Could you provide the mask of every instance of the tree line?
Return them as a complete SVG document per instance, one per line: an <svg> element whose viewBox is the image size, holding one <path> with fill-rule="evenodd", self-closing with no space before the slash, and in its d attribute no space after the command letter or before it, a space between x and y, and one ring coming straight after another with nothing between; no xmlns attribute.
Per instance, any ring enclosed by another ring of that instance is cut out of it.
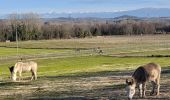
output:
<svg viewBox="0 0 170 100"><path fill-rule="evenodd" d="M30 13L26 13L28 14L13 14L9 15L7 19L1 20L0 21L0 41L7 41L5 40L15 41L16 39L16 33L17 35L19 40L31 40L52 39L61 39L78 38L82 38L95 36L99 36L120 35L133 35L154 34L169 34L170 32L170 24L169 22L157 21L158 22L150 21L144 21L140 20L138 21L132 20L128 20L114 21L114 20L93 22L94 21L89 22L83 21L78 22L74 21L69 21L64 23L60 22L46 21L40 18L38 14Z"/></svg>

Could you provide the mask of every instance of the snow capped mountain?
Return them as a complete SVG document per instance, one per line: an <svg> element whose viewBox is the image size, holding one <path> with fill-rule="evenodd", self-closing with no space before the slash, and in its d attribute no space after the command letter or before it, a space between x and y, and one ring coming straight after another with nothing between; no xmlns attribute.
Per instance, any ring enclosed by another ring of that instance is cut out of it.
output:
<svg viewBox="0 0 170 100"><path fill-rule="evenodd" d="M61 17L70 18L113 18L126 15L129 16L144 17L149 17L147 18L156 17L170 17L170 8L143 8L139 9L126 11L121 11L105 12L81 12L77 13L73 12L63 13L58 13L54 11L50 11L49 13L43 13L39 14L41 18L57 18ZM6 17L8 15L4 15L0 14L0 17L1 19Z"/></svg>

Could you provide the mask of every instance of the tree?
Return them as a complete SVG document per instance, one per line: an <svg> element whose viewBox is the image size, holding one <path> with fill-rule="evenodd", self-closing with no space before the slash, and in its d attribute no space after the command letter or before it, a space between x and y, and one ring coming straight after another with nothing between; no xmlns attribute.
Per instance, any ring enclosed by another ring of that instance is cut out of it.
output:
<svg viewBox="0 0 170 100"><path fill-rule="evenodd" d="M11 32L13 36L11 37L13 37L12 40L15 40L16 34L16 30L18 35L18 36L20 40L25 40L38 39L38 34L39 34L41 30L41 26L42 24L40 19L38 15L33 13L28 13L24 14L10 14L8 20L10 24L12 30L11 31L13 32Z"/></svg>

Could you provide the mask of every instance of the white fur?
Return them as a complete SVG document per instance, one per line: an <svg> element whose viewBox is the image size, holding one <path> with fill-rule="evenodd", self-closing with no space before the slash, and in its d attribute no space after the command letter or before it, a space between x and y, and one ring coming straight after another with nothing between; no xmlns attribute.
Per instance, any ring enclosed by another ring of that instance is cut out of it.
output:
<svg viewBox="0 0 170 100"><path fill-rule="evenodd" d="M132 99L135 93L135 85L131 85L126 88L128 97L131 99Z"/></svg>
<svg viewBox="0 0 170 100"><path fill-rule="evenodd" d="M142 84L139 84L139 92L141 98L142 96Z"/></svg>
<svg viewBox="0 0 170 100"><path fill-rule="evenodd" d="M17 73L13 73L12 76L12 80L15 81L16 81L16 77L17 79L16 74Z"/></svg>
<svg viewBox="0 0 170 100"><path fill-rule="evenodd" d="M24 62L26 63L22 62L17 62L14 67L12 74L12 80L15 81L16 81L17 77L16 73L17 74L18 72L20 76L19 79L19 81L22 75L20 74L23 72L27 72L31 71L32 72L32 76L31 81L34 77L34 79L37 79L37 63L32 61L29 62Z"/></svg>

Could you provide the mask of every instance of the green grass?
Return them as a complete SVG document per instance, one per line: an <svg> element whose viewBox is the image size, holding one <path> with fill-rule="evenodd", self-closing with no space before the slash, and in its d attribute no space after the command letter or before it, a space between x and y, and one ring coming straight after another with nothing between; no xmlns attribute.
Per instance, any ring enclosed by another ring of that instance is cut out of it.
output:
<svg viewBox="0 0 170 100"><path fill-rule="evenodd" d="M139 57L121 58L115 57L97 56L90 56L88 57L75 57L69 58L51 59L46 59L36 60L36 61L38 64L39 69L38 72L39 76L55 76L70 75L86 73L91 72L95 72L110 71L129 70L135 69L136 68L140 65L142 65L150 62L154 62L159 64L163 67L168 67L170 64L170 59L168 58L153 58ZM2 75L0 76L9 75L8 66L14 65L15 62L7 63L3 62L5 63L1 63L0 71Z"/></svg>
<svg viewBox="0 0 170 100"><path fill-rule="evenodd" d="M42 69L40 69L40 73L41 72L46 72L47 70L52 73L47 74L50 75L48 74L55 75L60 75L71 74L85 72L91 72L108 71L126 70L131 70L141 65L151 62L155 62L160 64L161 66L166 67L170 64L170 59L166 58L121 58L107 57L99 56L95 56L93 57L78 57L70 58L54 59L42 60L38 60L39 65L40 63L40 68L42 67ZM57 72L52 72L55 71Z"/></svg>
<svg viewBox="0 0 170 100"><path fill-rule="evenodd" d="M58 50L54 49L23 49L19 48L18 50L18 54L21 55L30 55L41 54L56 53L60 53L65 52L70 50L62 49L56 49ZM0 47L0 55L1 57L6 56L16 56L17 54L17 49L15 48L10 48Z"/></svg>
<svg viewBox="0 0 170 100"><path fill-rule="evenodd" d="M170 35L151 35L147 36L143 35L145 36L122 36L102 37L97 37L81 39L70 39L52 40L48 40L28 41L19 41L19 47L24 49L20 49L19 52L19 54L29 55L33 54L37 54L42 53L40 54L60 52L77 48L88 49L90 50L89 53L93 53L93 50L90 48L96 48L100 47L104 52L104 54L108 54L111 55L116 54L136 55L146 55L144 56L153 55L169 55L170 47ZM16 55L16 48L15 50L16 44L17 43L13 42L8 43L0 42L0 46L4 48L0 48L0 56L6 55L4 56ZM12 48L5 48L6 47L14 47ZM53 50L48 50L51 49Z"/></svg>
<svg viewBox="0 0 170 100"><path fill-rule="evenodd" d="M94 51L90 48L94 48L101 47L104 53L104 55L108 55L110 56L114 55L131 56L140 56L163 55L169 55L170 49L170 35L155 35L151 36L124 36L102 37L91 38L79 39L72 39L54 40L50 40L28 41L19 41L19 55L33 55L37 54L44 55L50 53L56 53L60 54L64 52L68 52L65 58L58 58L63 55L57 55L58 59L57 58L53 58L37 59L36 61L38 62L39 68L39 75L43 75L41 76L48 75L53 76L71 74L79 73L84 72L90 72L107 71L112 70L110 71L121 70L128 70L133 69L140 65L150 62L156 62L162 65L163 66L168 66L170 63L169 58L158 58L136 57L127 57L121 58L101 56L87 56L90 54L94 54ZM7 43L1 42L0 45L0 56L2 57L9 56L13 56L17 55L17 53L16 48L8 48L11 47L16 47L16 43L14 42ZM0 71L1 71L3 75L8 74L8 66L14 65L15 64L17 60L13 60L9 61L0 61L1 63ZM90 50L84 51L79 51L82 53L78 53L71 49L73 49L74 48L85 48ZM86 56L88 57L82 57L81 58L81 54L83 54L87 52ZM73 57L69 57L67 56L72 55ZM76 57L76 55L79 55L80 57ZM40 48L38 49L35 48Z"/></svg>
<svg viewBox="0 0 170 100"><path fill-rule="evenodd" d="M156 55L154 56L158 55L167 56L165 55L170 55L170 50L157 50L153 51L144 51L138 52L130 53L127 55L136 56L134 55L143 56L149 56Z"/></svg>

